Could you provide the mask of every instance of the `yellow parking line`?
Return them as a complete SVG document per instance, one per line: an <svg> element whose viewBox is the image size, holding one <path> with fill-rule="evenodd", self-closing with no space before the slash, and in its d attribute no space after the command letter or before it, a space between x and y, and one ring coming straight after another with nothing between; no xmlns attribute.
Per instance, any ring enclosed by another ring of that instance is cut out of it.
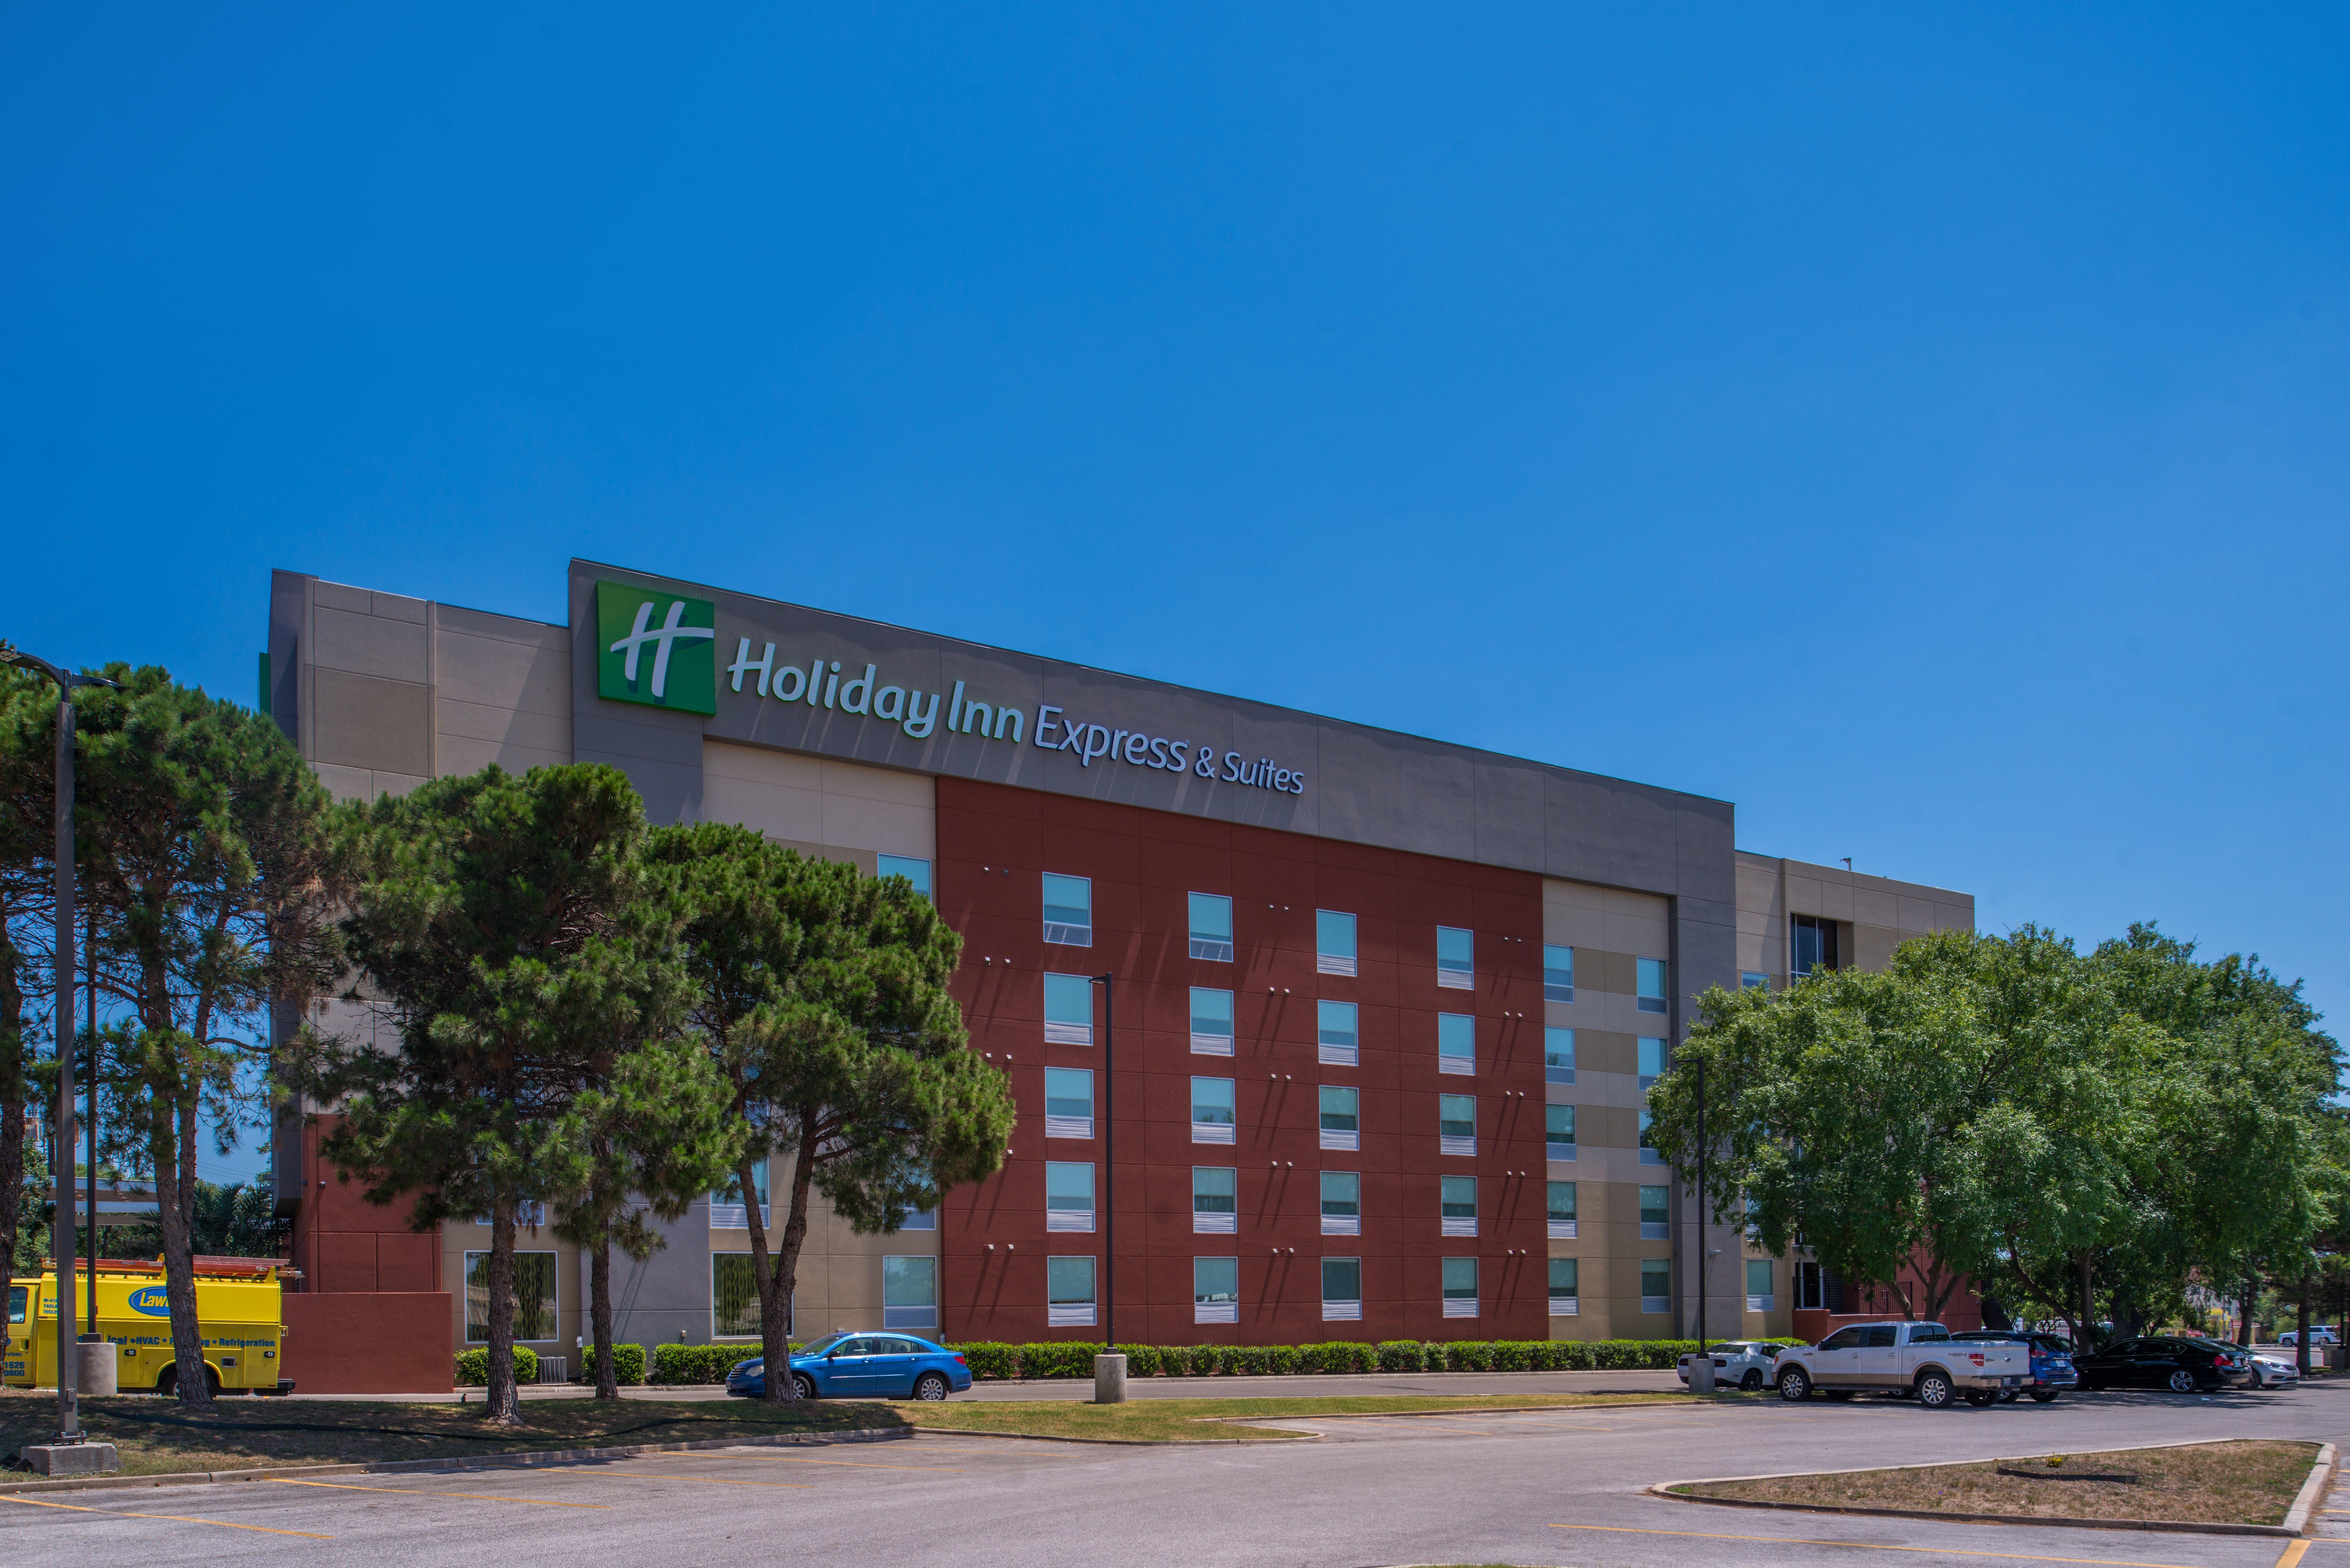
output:
<svg viewBox="0 0 2350 1568"><path fill-rule="evenodd" d="M691 1482L765 1488L801 1490L816 1490L813 1483L783 1483L708 1477L690 1476L680 1477L648 1475L627 1478L628 1479L672 1482Z"/></svg>
<svg viewBox="0 0 2350 1568"><path fill-rule="evenodd" d="M2290 1542L2276 1562L2275 1568L2293 1568L2305 1553L2310 1543L2305 1538Z"/></svg>
<svg viewBox="0 0 2350 1568"><path fill-rule="evenodd" d="M856 1468L873 1468L905 1470L922 1470L941 1473L962 1473L960 1468L911 1465L885 1464L863 1461L847 1461L764 1454L746 1454L739 1457L754 1458L774 1462L785 1462Z"/></svg>
<svg viewBox="0 0 2350 1568"><path fill-rule="evenodd" d="M504 1497L498 1494L481 1494L429 1490L422 1489L396 1489L282 1478L266 1478L275 1483L336 1490L345 1490L419 1497L501 1501L536 1506L567 1507L584 1509L606 1509L610 1505Z"/></svg>
<svg viewBox="0 0 2350 1568"><path fill-rule="evenodd" d="M2099 1568L2186 1568L2186 1565L2153 1563L2131 1560L2090 1559L2048 1555L1958 1550L1945 1547L1702 1532L1591 1525L1552 1523L1550 1528L1723 1541L1763 1542L1778 1545L1804 1545L1908 1552L2015 1561L2095 1565Z"/></svg>
<svg viewBox="0 0 2350 1568"><path fill-rule="evenodd" d="M185 1516L171 1516L67 1504L44 1500L0 1494L0 1501L68 1511L104 1514L114 1517L150 1519L176 1522L185 1522L315 1539L335 1539L331 1534L264 1527Z"/></svg>

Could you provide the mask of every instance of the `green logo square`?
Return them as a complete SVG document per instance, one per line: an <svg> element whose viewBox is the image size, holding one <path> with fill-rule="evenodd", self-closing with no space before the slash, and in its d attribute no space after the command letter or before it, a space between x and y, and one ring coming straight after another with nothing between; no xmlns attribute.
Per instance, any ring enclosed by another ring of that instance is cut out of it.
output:
<svg viewBox="0 0 2350 1568"><path fill-rule="evenodd" d="M598 690L602 698L714 715L716 703L714 605L709 601L668 595L627 584L600 579L597 584Z"/></svg>

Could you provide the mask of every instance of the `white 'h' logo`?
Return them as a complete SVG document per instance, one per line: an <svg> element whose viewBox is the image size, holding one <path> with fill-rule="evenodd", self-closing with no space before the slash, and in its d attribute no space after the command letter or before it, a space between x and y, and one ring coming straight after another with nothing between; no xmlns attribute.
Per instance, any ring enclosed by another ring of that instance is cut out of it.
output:
<svg viewBox="0 0 2350 1568"><path fill-rule="evenodd" d="M654 602L649 599L639 606L631 633L612 644L609 652L625 652L624 679L632 683L637 680L639 651L647 642L657 642L650 692L656 700L664 696L667 670L673 645L678 639L714 639L714 628L681 627L681 620L686 606L681 598L671 603L663 625L657 628L650 627Z"/></svg>

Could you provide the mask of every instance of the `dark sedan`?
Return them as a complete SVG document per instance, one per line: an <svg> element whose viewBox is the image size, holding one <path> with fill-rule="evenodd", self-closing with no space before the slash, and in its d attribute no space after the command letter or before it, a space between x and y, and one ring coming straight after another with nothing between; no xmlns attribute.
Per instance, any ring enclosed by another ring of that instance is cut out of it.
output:
<svg viewBox="0 0 2350 1568"><path fill-rule="evenodd" d="M2076 1357L2074 1363L2084 1388L2095 1390L2116 1387L2155 1387L2182 1394L2244 1386L2251 1382L2253 1375L2247 1357L2228 1345L2203 1338L2157 1336L2121 1341L2088 1355Z"/></svg>

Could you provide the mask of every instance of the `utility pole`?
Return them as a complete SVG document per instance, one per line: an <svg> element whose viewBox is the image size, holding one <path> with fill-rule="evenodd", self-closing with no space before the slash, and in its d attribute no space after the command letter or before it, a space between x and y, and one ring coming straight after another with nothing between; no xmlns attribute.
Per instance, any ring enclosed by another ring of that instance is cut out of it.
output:
<svg viewBox="0 0 2350 1568"><path fill-rule="evenodd" d="M1706 1358L1706 1255L1704 1231L1706 1220L1707 1145L1704 1059L1701 1055L1695 1064L1697 1102L1698 1163L1697 1219L1697 1303L1696 1323L1697 1354L1700 1359Z"/></svg>
<svg viewBox="0 0 2350 1568"><path fill-rule="evenodd" d="M53 1030L57 1048L58 1083L53 1143L57 1152L53 1244L57 1270L56 1344L58 1364L58 1443L78 1445L85 1440L78 1421L75 1357L68 1353L68 1326L74 1315L75 1244L73 1216L74 1089L72 1044L76 971L74 788L75 730L74 690L87 685L118 689L118 683L99 677L78 674L0 642L0 660L41 673L57 683L58 691L55 729L55 930L54 940L55 993Z"/></svg>
<svg viewBox="0 0 2350 1568"><path fill-rule="evenodd" d="M99 1089L100 1081L97 1026L97 963L94 909L84 911L87 1035L88 1040L88 1112L86 1119L87 1168L85 1177L88 1270L85 1330L80 1339L86 1343L102 1343L98 1323L98 1147L99 1117Z"/></svg>

